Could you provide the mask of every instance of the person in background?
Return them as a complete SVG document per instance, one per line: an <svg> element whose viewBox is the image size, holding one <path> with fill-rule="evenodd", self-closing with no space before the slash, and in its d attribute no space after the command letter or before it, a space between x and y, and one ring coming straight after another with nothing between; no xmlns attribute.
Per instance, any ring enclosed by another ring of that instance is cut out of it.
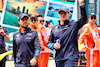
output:
<svg viewBox="0 0 100 67"><path fill-rule="evenodd" d="M68 12L68 8L64 7L61 7L58 12L59 13L60 21L59 19L59 24L58 24L53 27L52 27L49 40L47 44L47 47L51 49L55 49L56 51L55 61L56 63L56 67L64 67L62 66L67 67L74 67L75 65L75 61L78 57L79 58L78 44L77 42L78 30L86 23L87 19L86 11L84 3L84 0L78 0L80 5L81 14L81 18L77 21L71 20L73 21L69 21L70 13Z"/></svg>
<svg viewBox="0 0 100 67"><path fill-rule="evenodd" d="M97 29L99 28L95 25L96 19L96 15L93 13L92 12L89 16L88 21L89 19L88 23L83 26L83 29L81 34L79 38L79 44L85 43L86 49L85 54L86 52L86 58L87 60L86 67L100 67L100 62L97 61L100 61L100 30Z"/></svg>
<svg viewBox="0 0 100 67"><path fill-rule="evenodd" d="M31 15L30 18L30 23L29 27L34 30L36 30L37 22L37 16L35 15Z"/></svg>
<svg viewBox="0 0 100 67"><path fill-rule="evenodd" d="M6 53L5 46L5 39L8 43L10 41L10 37L9 36L8 30L0 25L0 54L4 53L5 51ZM6 57L4 58L0 61L0 67L5 67L5 65Z"/></svg>
<svg viewBox="0 0 100 67"><path fill-rule="evenodd" d="M28 27L29 20L29 16L27 14L23 13L21 13L18 18L18 23L20 27L20 29L16 32L13 34L13 52L14 58L15 62L14 60L15 64L15 67L38 67L37 62L38 55L40 54L40 48L41 50L40 44L38 38L38 36L37 31L33 30Z"/></svg>
<svg viewBox="0 0 100 67"><path fill-rule="evenodd" d="M51 29L53 26L53 25L52 21L46 21L45 24L46 29L49 35L50 35Z"/></svg>
<svg viewBox="0 0 100 67"><path fill-rule="evenodd" d="M55 54L54 51L53 51L47 47L47 43L49 38L49 35L45 27L44 26L44 17L42 15L38 15L37 18L37 26L36 30L38 33L40 43L42 50L41 48L41 52L38 58L38 63L39 67L47 67L48 66L49 56L52 55L53 55L54 58Z"/></svg>
<svg viewBox="0 0 100 67"><path fill-rule="evenodd" d="M49 38L49 36L46 29L43 25L44 25L44 17L42 15L38 15L37 18L37 29L36 29L38 33L39 39L41 45L41 49L42 48L47 51L51 51L49 50L51 49L47 48L47 42Z"/></svg>

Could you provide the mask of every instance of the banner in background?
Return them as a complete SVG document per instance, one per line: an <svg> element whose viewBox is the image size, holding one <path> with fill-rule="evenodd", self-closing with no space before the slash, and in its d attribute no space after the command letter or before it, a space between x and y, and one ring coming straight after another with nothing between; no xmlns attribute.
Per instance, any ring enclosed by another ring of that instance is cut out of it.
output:
<svg viewBox="0 0 100 67"><path fill-rule="evenodd" d="M6 0L5 4L4 8L5 6L3 13L3 20L1 20L1 25L6 28L9 32L10 37L10 39L11 37L10 42L6 42L6 49L9 50L7 51L12 50L13 33L17 31L19 28L18 21L18 17L20 13L25 13L29 15L30 16L31 14L38 15L40 14L44 16L44 20L47 21L48 21L52 22L53 26L57 24L59 19L58 12L61 7L66 6L71 14L70 18L68 19L73 20L77 21L76 20L78 19L77 8L77 0ZM8 60L10 60L9 58Z"/></svg>
<svg viewBox="0 0 100 67"><path fill-rule="evenodd" d="M95 24L98 25L100 25L100 0L87 0L86 3L86 8L88 17L90 13L95 13L96 15L96 20L97 20Z"/></svg>
<svg viewBox="0 0 100 67"><path fill-rule="evenodd" d="M77 6L75 2L78 0L74 1L76 0L64 0L66 1L62 0L7 0L6 7L5 6L5 11L4 15L3 24L14 26L18 27L18 23L17 20L18 22L17 18L20 13L25 13L29 15L33 14L38 15L40 14L44 16L45 20L52 20L53 25L57 24L59 19L58 12L58 11L61 7L66 6L69 10L71 14L70 19L71 21L71 19L76 20L77 20Z"/></svg>
<svg viewBox="0 0 100 67"><path fill-rule="evenodd" d="M1 23L1 18L3 9L4 3L5 0L0 0L0 21Z"/></svg>

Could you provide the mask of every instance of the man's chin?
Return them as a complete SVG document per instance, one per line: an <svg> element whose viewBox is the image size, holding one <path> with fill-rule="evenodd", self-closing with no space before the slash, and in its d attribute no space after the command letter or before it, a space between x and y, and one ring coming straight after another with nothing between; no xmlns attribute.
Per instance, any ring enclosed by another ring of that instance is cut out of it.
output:
<svg viewBox="0 0 100 67"><path fill-rule="evenodd" d="M61 19L59 20L65 21L67 19Z"/></svg>
<svg viewBox="0 0 100 67"><path fill-rule="evenodd" d="M65 19L61 20L64 21L65 21Z"/></svg>
<svg viewBox="0 0 100 67"><path fill-rule="evenodd" d="M28 27L24 27L22 28L26 28Z"/></svg>
<svg viewBox="0 0 100 67"><path fill-rule="evenodd" d="M27 28L29 26L23 26L23 28Z"/></svg>

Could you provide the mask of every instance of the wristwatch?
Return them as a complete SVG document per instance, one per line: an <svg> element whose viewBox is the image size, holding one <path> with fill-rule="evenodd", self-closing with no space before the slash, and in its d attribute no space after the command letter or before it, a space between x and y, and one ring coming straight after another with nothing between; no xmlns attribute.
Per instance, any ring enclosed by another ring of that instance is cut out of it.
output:
<svg viewBox="0 0 100 67"><path fill-rule="evenodd" d="M5 33L4 38L6 35Z"/></svg>

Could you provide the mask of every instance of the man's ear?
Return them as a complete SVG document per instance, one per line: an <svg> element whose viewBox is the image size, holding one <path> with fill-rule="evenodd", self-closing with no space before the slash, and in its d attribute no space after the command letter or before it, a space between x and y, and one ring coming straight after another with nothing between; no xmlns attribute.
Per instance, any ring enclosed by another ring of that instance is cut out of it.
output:
<svg viewBox="0 0 100 67"><path fill-rule="evenodd" d="M20 20L18 20L18 25L20 25Z"/></svg>
<svg viewBox="0 0 100 67"><path fill-rule="evenodd" d="M92 18L90 17L87 19L90 20Z"/></svg>
<svg viewBox="0 0 100 67"><path fill-rule="evenodd" d="M72 14L68 13L68 17L70 17L70 15Z"/></svg>

